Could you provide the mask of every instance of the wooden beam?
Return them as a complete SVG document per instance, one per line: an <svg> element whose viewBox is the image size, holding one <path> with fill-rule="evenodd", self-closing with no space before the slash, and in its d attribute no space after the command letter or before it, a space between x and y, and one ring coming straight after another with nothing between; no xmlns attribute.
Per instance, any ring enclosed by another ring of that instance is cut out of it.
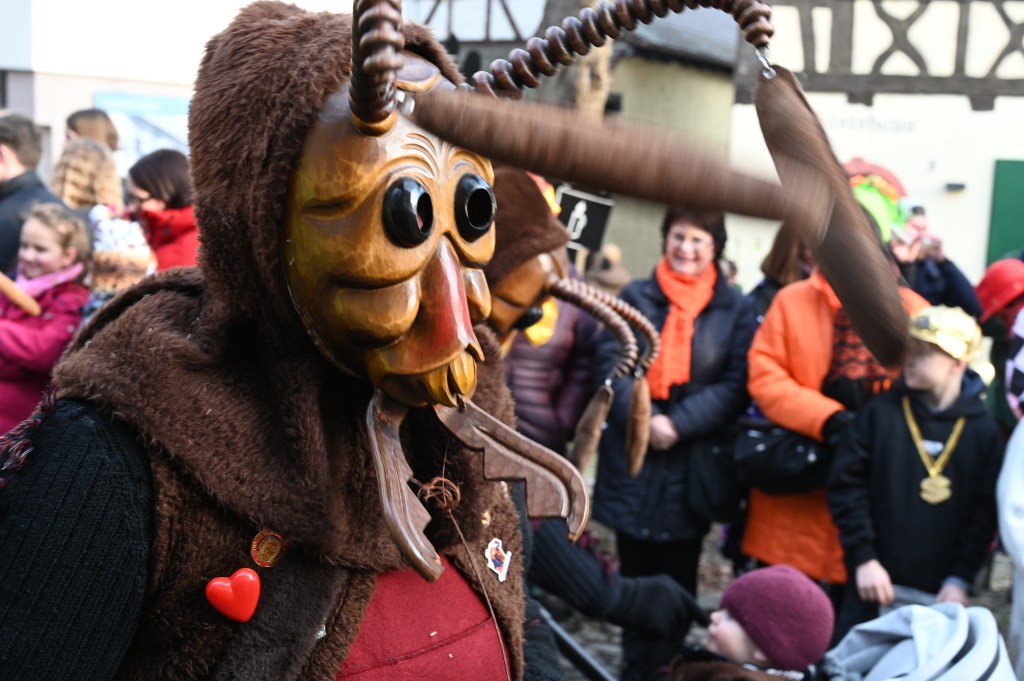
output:
<svg viewBox="0 0 1024 681"><path fill-rule="evenodd" d="M855 76L844 74L823 73L825 74L807 74L807 79L801 83L806 91L824 91L866 93L931 94L952 94L972 96L1024 96L1024 79L971 78L965 77L909 76L874 74Z"/></svg>
<svg viewBox="0 0 1024 681"><path fill-rule="evenodd" d="M430 23L435 13L442 1L443 0L436 0L426 19L423 23L423 25L428 26Z"/></svg>
<svg viewBox="0 0 1024 681"><path fill-rule="evenodd" d="M514 35L517 41L522 41L523 39L512 15L506 3L506 0L499 0L501 6L513 30Z"/></svg>
<svg viewBox="0 0 1024 681"><path fill-rule="evenodd" d="M829 73L851 73L853 38L853 19L854 3L849 0L835 0L832 4L832 35Z"/></svg>
<svg viewBox="0 0 1024 681"><path fill-rule="evenodd" d="M969 18L971 5L968 3L962 3L959 8L954 75L961 76L965 74L967 40L969 32Z"/></svg>

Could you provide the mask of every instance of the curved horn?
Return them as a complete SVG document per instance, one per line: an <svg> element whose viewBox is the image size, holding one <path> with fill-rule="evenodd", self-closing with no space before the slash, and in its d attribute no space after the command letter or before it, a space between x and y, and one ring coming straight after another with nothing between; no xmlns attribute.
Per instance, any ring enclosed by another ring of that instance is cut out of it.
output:
<svg viewBox="0 0 1024 681"><path fill-rule="evenodd" d="M758 0L613 0L601 0L595 8L584 8L577 17L567 17L560 26L549 27L544 33L544 38L533 37L527 41L526 50L517 48L509 54L509 60L498 59L491 63L490 70L477 72L471 79L471 86L478 91L519 100L524 88L536 88L544 77L555 76L559 66L572 64L576 55L585 55L594 47L600 47L609 39L618 38L622 33L635 29L638 23L647 24L672 12L679 13L687 8L712 7L732 14L743 31L746 40L759 49L766 48L774 30L770 22L771 8Z"/></svg>
<svg viewBox="0 0 1024 681"><path fill-rule="evenodd" d="M585 284L573 279L563 278L556 281L550 288L551 294L584 310L606 325L619 341L622 346L622 354L612 373L614 380L631 374L637 363L639 352L638 345L635 337L625 320L609 306L590 295Z"/></svg>
<svg viewBox="0 0 1024 681"><path fill-rule="evenodd" d="M647 370L660 353L660 334L651 321L637 309L620 298L584 282L577 282L580 289L585 291L592 297L608 306L622 317L631 325L637 328L647 341L647 346L637 365L643 372Z"/></svg>
<svg viewBox="0 0 1024 681"><path fill-rule="evenodd" d="M811 231L828 222L833 192L820 174L800 164L792 164L785 187L736 172L679 137L653 126L579 117L575 111L533 103L509 101L439 90L411 94L409 116L415 124L452 144L497 161L538 174L659 203L688 206L694 209L727 211L754 217L791 220Z"/></svg>
<svg viewBox="0 0 1024 681"><path fill-rule="evenodd" d="M356 0L353 10L353 17L350 88L349 93L351 119L356 128L364 134L374 136L382 134L392 127L396 118L397 89L396 84L397 72L405 65L401 53L404 46L404 36L402 32L401 0Z"/></svg>
<svg viewBox="0 0 1024 681"><path fill-rule="evenodd" d="M578 280L564 278L554 283L550 290L552 294L585 310L607 325L623 345L623 355L613 371L611 379L623 378L630 373L636 373L631 393L626 436L626 450L627 468L631 477L635 477L642 468L649 442L651 412L651 400L649 386L643 374L660 351L660 337L653 324L635 308L618 298ZM602 428L615 395L609 379L595 394L578 422L570 459L579 470L585 471L600 441ZM647 339L647 349L637 368L635 338L632 347L627 346L620 326L628 327L626 320L638 327Z"/></svg>
<svg viewBox="0 0 1024 681"><path fill-rule="evenodd" d="M830 219L820 224L826 227L823 235L820 229L807 230L797 226L803 240L811 249L819 267L841 302L851 322L867 347L883 366L893 366L901 360L909 339L908 320L894 275L879 240L852 192L845 172L835 156L825 132L806 99L796 77L785 69L779 68L774 79L760 78L755 97L756 109L767 146L776 162L784 186L793 179L788 172L794 160L816 170L834 189L835 207Z"/></svg>

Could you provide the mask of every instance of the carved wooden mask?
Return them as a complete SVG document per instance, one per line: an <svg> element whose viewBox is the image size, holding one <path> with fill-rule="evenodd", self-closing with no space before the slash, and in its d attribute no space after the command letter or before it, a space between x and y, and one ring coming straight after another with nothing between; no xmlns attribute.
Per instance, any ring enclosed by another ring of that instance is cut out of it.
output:
<svg viewBox="0 0 1024 681"><path fill-rule="evenodd" d="M452 406L471 397L476 387L476 363L485 359L472 327L490 315L491 299L482 270L494 251L492 169L488 161L421 130L401 115L386 132L372 137L357 131L351 122L347 79L327 100L308 135L291 178L281 246L291 295L305 325L321 352L343 371L364 378L406 406L437 404ZM406 92L453 87L433 64L405 51L405 67L398 73L397 86Z"/></svg>
<svg viewBox="0 0 1024 681"><path fill-rule="evenodd" d="M540 306L550 295L551 286L560 279L568 276L569 268L565 248L560 248L555 251L539 254L520 264L498 283L492 291L492 305L489 322L501 339L506 338L521 322L524 316L529 314L530 310Z"/></svg>

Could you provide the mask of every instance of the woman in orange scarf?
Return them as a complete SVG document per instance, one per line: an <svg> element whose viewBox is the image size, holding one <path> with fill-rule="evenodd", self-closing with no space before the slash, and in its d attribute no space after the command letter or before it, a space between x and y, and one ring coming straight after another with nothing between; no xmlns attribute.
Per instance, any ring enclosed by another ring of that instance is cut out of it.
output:
<svg viewBox="0 0 1024 681"><path fill-rule="evenodd" d="M712 440L730 441L732 425L748 404L746 356L755 330L755 313L742 294L730 287L716 265L726 240L722 214L669 209L662 226L664 256L650 279L634 281L621 292L621 297L644 313L661 331L662 352L647 374L653 401L649 450L641 474L631 479L626 470L625 437L629 408L631 378L620 380L602 439L594 501L594 518L616 530L622 575L641 578L667 574L694 594L702 538L708 530L708 523L690 512L686 500L689 455L695 445ZM627 630L624 634L625 680L649 678L679 652L685 631L667 640L655 640ZM607 332L597 347L597 380L604 381L618 357L618 345Z"/></svg>

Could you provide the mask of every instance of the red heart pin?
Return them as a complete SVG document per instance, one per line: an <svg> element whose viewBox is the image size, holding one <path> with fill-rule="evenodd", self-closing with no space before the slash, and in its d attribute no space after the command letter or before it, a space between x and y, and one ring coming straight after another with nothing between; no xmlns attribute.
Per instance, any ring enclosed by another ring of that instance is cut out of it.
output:
<svg viewBox="0 0 1024 681"><path fill-rule="evenodd" d="M231 619L241 622L246 622L251 618L257 606L260 595L260 579L257 573L249 568L241 568L230 577L217 577L211 580L206 587L206 595L210 603L217 611Z"/></svg>

